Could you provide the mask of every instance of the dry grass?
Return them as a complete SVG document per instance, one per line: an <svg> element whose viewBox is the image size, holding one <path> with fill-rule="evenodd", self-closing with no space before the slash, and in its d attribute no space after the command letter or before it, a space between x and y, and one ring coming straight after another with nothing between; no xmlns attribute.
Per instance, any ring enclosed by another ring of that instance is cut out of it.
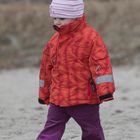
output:
<svg viewBox="0 0 140 140"><path fill-rule="evenodd" d="M0 67L7 67L27 65L35 65L38 63L37 60L38 55L40 55L40 52L43 46L50 36L52 31L51 28L51 24L49 19L48 10L48 5L41 4L39 5L20 5L14 4L12 5L0 5L0 57ZM9 59L5 57L11 57L10 61L12 65L8 65L10 64L7 59ZM33 56L34 60L31 59ZM20 62L19 60L20 57Z"/></svg>
<svg viewBox="0 0 140 140"><path fill-rule="evenodd" d="M51 25L51 20L49 16L48 9L48 5L43 3L34 3L29 4L19 3L15 3L11 4L0 4L0 68L7 68L27 66L39 66L41 51L45 43L49 39L53 32ZM87 0L86 3L86 11L88 23L92 25L99 31L103 38L110 51L113 64L126 64L136 62L134 57L140 58L138 57L140 50L140 42L139 38L140 34L140 20L139 16L140 8L139 10L140 4L140 0L115 0L117 1L111 0L97 0L93 2L93 0Z"/></svg>
<svg viewBox="0 0 140 140"><path fill-rule="evenodd" d="M92 25L100 32L104 39L111 53L111 56L113 64L130 64L137 63L135 58L140 52L140 42L139 38L140 34L140 20L139 16L140 8L139 10L140 5L140 1L138 0L110 0L101 0L99 1L94 3L93 5L88 3L87 8L88 6L89 16L89 21L91 25ZM92 18L93 16L94 22L92 22ZM91 10L92 11L94 12L92 14Z"/></svg>

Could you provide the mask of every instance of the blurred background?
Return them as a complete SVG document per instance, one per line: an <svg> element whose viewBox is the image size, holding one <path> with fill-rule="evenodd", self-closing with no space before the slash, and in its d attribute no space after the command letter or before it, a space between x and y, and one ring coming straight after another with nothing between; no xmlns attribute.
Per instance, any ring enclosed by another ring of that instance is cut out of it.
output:
<svg viewBox="0 0 140 140"><path fill-rule="evenodd" d="M48 5L51 0L0 0L0 69L7 68L5 69L24 67L38 67L40 62L41 53L45 43L47 42L54 31L52 27L52 21L50 17L49 18ZM87 17L87 22L91 25L100 33L109 49L113 65L122 65L131 64L129 65L139 64L140 42L140 18L139 14L140 10L140 0L86 0L85 2L86 6L85 10Z"/></svg>

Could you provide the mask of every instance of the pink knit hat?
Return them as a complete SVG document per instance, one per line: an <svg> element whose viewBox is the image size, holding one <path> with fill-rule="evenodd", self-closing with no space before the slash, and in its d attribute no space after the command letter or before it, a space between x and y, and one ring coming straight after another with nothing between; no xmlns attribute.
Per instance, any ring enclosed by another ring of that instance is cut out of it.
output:
<svg viewBox="0 0 140 140"><path fill-rule="evenodd" d="M52 17L67 18L75 18L82 17L84 12L84 4L83 0L52 0L52 2L50 6L50 16Z"/></svg>

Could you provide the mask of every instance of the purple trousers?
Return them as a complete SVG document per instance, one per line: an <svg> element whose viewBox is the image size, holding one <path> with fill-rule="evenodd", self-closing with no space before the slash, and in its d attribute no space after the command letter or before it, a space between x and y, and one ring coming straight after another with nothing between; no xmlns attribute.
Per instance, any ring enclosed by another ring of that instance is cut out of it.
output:
<svg viewBox="0 0 140 140"><path fill-rule="evenodd" d="M48 112L47 120L43 130L42 131L39 135L36 140L61 140L65 130L65 126L68 121L71 117L78 123L81 128L82 132L82 140L105 140L102 127L100 123L99 109L99 105L92 105L86 104L68 107L63 107L57 106L53 104L50 104Z"/></svg>

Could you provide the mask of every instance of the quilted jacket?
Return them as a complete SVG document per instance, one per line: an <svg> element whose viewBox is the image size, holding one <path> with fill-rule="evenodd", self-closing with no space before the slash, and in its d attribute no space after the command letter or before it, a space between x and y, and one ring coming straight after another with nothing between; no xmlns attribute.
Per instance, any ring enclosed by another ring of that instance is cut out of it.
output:
<svg viewBox="0 0 140 140"><path fill-rule="evenodd" d="M81 104L99 104L105 101L112 100L115 89L113 77L112 68L109 56L108 51L101 37L97 31L86 23L85 16L70 23L59 28L55 26L54 27L56 31L50 40L44 48L40 67L39 84L39 103L48 105L50 102L63 107L76 105Z"/></svg>

